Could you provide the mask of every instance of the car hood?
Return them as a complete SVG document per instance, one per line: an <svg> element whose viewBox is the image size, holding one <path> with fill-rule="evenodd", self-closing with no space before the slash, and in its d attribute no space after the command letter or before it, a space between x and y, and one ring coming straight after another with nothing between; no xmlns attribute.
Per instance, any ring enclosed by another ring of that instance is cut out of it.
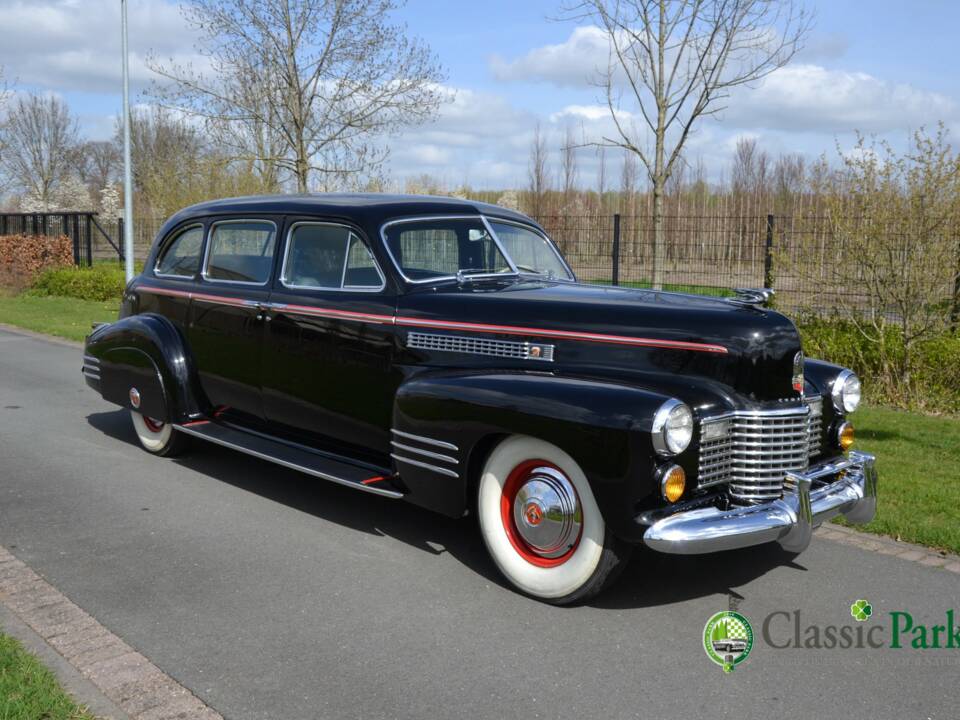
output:
<svg viewBox="0 0 960 720"><path fill-rule="evenodd" d="M674 293L568 283L521 281L439 285L420 289L401 298L398 315L424 327L470 334L477 332L555 345L554 361L550 369L608 377L631 378L633 382L661 389L673 385L678 396L697 403L703 395L726 396L724 405L800 398L792 383L794 358L800 349L800 338L794 323L773 310L735 304L719 299Z"/></svg>

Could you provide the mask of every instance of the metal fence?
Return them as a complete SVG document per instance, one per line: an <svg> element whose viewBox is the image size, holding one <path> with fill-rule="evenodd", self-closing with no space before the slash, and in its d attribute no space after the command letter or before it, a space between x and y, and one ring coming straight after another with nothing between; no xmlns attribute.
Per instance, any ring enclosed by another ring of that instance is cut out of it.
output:
<svg viewBox="0 0 960 720"><path fill-rule="evenodd" d="M664 216L664 260L661 277L664 289L723 296L740 287L771 287L777 291L776 306L787 311L825 314L866 309L870 304L862 283L839 282L832 270L842 265L859 264L861 259L833 233L827 218L815 215L734 215ZM575 216L553 215L536 218L564 252L580 281L642 287L651 287L654 250L653 216ZM958 250L956 261L942 270L942 277L931 277L929 281L943 288L943 301L950 303L955 317L960 311L960 227L945 230L941 241Z"/></svg>
<svg viewBox="0 0 960 720"><path fill-rule="evenodd" d="M122 259L121 244L111 236L110 232L101 225L95 212L56 212L54 213L0 213L0 235L24 235L67 236L72 242L74 264L81 266L88 266L98 259Z"/></svg>
<svg viewBox="0 0 960 720"><path fill-rule="evenodd" d="M748 215L735 213L710 215L667 214L664 218L665 260L661 275L665 289L724 296L737 287L773 287L777 292L777 306L791 312L833 313L842 305L849 308L867 304L859 283L847 288L837 283L829 271L838 264L858 261L833 234L825 217L805 213L790 215ZM643 288L651 286L654 251L652 215L544 215L536 218L560 247L581 281ZM0 234L65 234L73 240L75 263L85 265L97 260L122 258L123 221L103 222L93 213L0 214ZM134 250L136 259L144 259L165 218L141 217L134 220ZM960 312L959 265L945 269L945 301L951 302L954 313ZM957 248L960 264L960 228L950 231L943 241ZM804 273L795 271L802 262Z"/></svg>

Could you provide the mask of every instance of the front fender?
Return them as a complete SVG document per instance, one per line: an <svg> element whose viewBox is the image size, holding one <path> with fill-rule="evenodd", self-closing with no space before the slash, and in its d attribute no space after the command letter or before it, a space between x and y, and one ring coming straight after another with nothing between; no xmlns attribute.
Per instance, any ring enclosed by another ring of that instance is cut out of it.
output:
<svg viewBox="0 0 960 720"><path fill-rule="evenodd" d="M438 372L416 375L401 386L397 394L393 422L394 440L402 443L407 436L429 439L449 447L444 451L456 455L456 478L424 468L397 463L403 480L411 492L410 501L452 516L461 516L472 501L471 497L487 454L496 441L510 434L525 434L551 442L569 453L585 472L604 518L615 534L627 539L640 539L633 518L635 506L654 490L654 454L650 437L653 414L668 396L620 383L539 373L476 372Z"/></svg>
<svg viewBox="0 0 960 720"><path fill-rule="evenodd" d="M130 389L135 387L140 395L139 412L161 421L179 423L198 415L204 407L195 369L184 340L176 326L163 316L152 314L142 314L123 318L116 322L98 327L87 337L84 352L99 368L99 377L94 383L89 376L86 381L101 393L105 400L131 409Z"/></svg>

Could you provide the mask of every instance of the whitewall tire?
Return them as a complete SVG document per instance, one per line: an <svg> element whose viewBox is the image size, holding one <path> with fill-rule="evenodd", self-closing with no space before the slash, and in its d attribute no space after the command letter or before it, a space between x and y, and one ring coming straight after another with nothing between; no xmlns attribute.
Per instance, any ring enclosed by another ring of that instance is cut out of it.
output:
<svg viewBox="0 0 960 720"><path fill-rule="evenodd" d="M183 433L177 432L171 424L158 421L145 416L138 412L131 410L131 417L134 429L143 448L151 453L163 456L170 456L177 455L185 449L188 439Z"/></svg>
<svg viewBox="0 0 960 720"><path fill-rule="evenodd" d="M481 532L488 550L501 573L519 590L533 597L556 604L565 604L585 599L597 593L621 569L629 554L629 547L615 538L606 526L586 477L576 462L565 452L554 445L532 437L516 435L504 440L492 451L482 471L478 489L478 515Z"/></svg>

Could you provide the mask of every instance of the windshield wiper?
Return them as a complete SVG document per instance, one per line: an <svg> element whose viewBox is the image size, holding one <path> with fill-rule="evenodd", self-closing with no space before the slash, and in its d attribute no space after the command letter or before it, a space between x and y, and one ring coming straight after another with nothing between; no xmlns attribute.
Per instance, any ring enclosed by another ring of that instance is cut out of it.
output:
<svg viewBox="0 0 960 720"><path fill-rule="evenodd" d="M511 270L504 272L491 271L484 268L465 268L457 271L456 276L458 284L462 284L479 280L494 279L503 279L516 277L519 274Z"/></svg>

